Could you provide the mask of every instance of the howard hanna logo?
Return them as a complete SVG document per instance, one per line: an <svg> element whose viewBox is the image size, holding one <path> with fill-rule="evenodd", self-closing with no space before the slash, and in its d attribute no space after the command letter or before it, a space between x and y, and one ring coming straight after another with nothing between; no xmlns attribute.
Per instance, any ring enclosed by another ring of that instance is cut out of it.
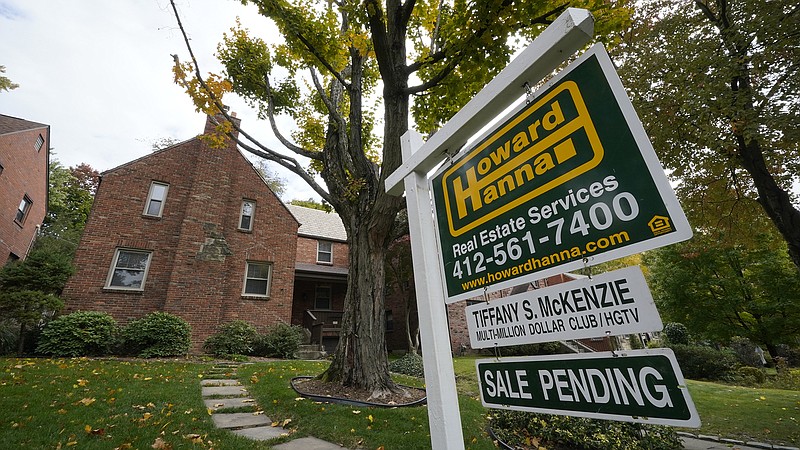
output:
<svg viewBox="0 0 800 450"><path fill-rule="evenodd" d="M576 82L565 81L555 87L545 96L521 110L445 172L441 180L450 234L456 237L534 198L559 186L597 166L603 158L603 149Z"/></svg>

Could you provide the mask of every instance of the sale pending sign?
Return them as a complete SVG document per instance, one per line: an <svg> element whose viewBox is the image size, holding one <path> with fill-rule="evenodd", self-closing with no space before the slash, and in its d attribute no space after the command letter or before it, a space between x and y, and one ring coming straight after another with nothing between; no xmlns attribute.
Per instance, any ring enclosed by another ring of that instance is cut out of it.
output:
<svg viewBox="0 0 800 450"><path fill-rule="evenodd" d="M447 303L473 297L487 288L500 289L583 266L602 262L688 239L693 234L604 48L598 44L550 82L535 99L511 114L471 148L440 169L431 180Z"/></svg>
<svg viewBox="0 0 800 450"><path fill-rule="evenodd" d="M481 401L485 407L543 413L685 427L700 427L700 420L672 350L668 349L630 351L616 354L606 353L578 354L476 360L476 366L480 384Z"/></svg>

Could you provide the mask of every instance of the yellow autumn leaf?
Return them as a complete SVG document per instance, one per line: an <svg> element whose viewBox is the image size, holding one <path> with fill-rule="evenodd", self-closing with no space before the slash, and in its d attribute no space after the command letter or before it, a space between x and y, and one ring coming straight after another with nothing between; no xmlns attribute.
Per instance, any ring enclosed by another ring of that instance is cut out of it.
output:
<svg viewBox="0 0 800 450"><path fill-rule="evenodd" d="M370 415L366 418L368 419L370 423L373 423L374 420L372 415Z"/></svg>
<svg viewBox="0 0 800 450"><path fill-rule="evenodd" d="M94 398L83 398L77 403L80 403L84 405L84 406L88 406L94 403L97 400Z"/></svg>
<svg viewBox="0 0 800 450"><path fill-rule="evenodd" d="M188 434L183 436L183 438L191 441L192 443L197 444L202 444L203 442L200 434Z"/></svg>
<svg viewBox="0 0 800 450"><path fill-rule="evenodd" d="M287 424L288 424L293 420L287 418L282 422L281 427L283 427L285 428Z"/></svg>
<svg viewBox="0 0 800 450"><path fill-rule="evenodd" d="M84 379L78 379L77 381L77 385L82 387L87 385L88 384L88 380Z"/></svg>
<svg viewBox="0 0 800 450"><path fill-rule="evenodd" d="M90 434L92 430L92 427L89 425L85 425L84 429L87 434Z"/></svg>

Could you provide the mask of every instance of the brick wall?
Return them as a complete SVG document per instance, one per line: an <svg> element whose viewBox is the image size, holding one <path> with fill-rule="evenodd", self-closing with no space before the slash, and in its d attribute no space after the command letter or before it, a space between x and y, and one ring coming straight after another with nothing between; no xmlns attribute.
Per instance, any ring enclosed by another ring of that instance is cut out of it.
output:
<svg viewBox="0 0 800 450"><path fill-rule="evenodd" d="M317 264L317 246L319 239L302 236L299 236L297 246L297 262L311 264ZM348 243L327 241L332 243L333 266L344 267L349 267Z"/></svg>
<svg viewBox="0 0 800 450"><path fill-rule="evenodd" d="M0 135L0 164L3 168L0 178L0 265L4 265L11 253L21 258L25 256L36 231L36 227L41 224L45 216L47 208L49 127L44 127ZM23 223L19 224L14 220L21 201L26 194L33 202ZM45 140L40 151L36 151L35 144L40 134Z"/></svg>
<svg viewBox="0 0 800 450"><path fill-rule="evenodd" d="M122 324L155 311L164 311L181 316L193 326L193 351L199 351L204 340L222 324L237 319L246 320L261 328L291 319L297 222L275 195L269 190L250 164L230 143L226 149L211 149L199 139L193 139L116 168L104 174L83 236L75 257L76 273L68 282L63 294L67 312L78 310L97 310L109 312ZM151 262L143 291L121 291L104 287L117 247L152 250ZM271 263L270 298L243 296L243 286L247 261ZM170 184L161 219L142 215L152 181ZM238 230L242 199L256 201L252 231Z"/></svg>

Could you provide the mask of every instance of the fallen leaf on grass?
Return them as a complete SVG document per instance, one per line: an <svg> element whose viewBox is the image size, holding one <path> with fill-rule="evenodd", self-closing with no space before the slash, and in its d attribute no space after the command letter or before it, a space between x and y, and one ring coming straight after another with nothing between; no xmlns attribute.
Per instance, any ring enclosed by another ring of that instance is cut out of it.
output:
<svg viewBox="0 0 800 450"><path fill-rule="evenodd" d="M84 406L88 406L94 403L97 400L94 398L84 398L79 401L76 403L80 403L84 405Z"/></svg>
<svg viewBox="0 0 800 450"><path fill-rule="evenodd" d="M166 450L170 450L172 449L172 445L166 442L161 438L157 437L151 447L155 449Z"/></svg>
<svg viewBox="0 0 800 450"><path fill-rule="evenodd" d="M183 436L183 438L189 440L194 444L202 444L203 442L200 434L188 434Z"/></svg>

